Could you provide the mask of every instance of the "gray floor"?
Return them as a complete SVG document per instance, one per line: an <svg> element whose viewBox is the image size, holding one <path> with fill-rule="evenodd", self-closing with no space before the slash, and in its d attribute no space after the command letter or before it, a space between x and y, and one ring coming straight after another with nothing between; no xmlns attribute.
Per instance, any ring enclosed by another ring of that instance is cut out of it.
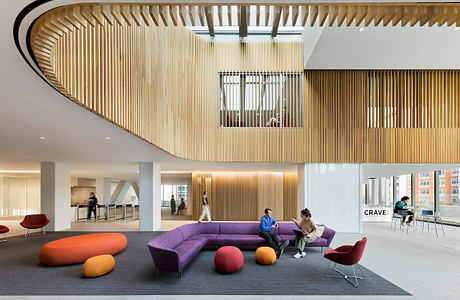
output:
<svg viewBox="0 0 460 300"><path fill-rule="evenodd" d="M408 233L391 230L388 224L374 224L364 223L364 234L348 234L340 233L335 236L332 246L336 247L343 244L350 244L365 235L369 240L361 264L410 293L414 296L400 296L396 299L406 298L415 299L457 299L460 292L460 243L460 227L446 227L446 236L437 238L433 232L428 235L421 235L420 230ZM239 296L222 296L210 295L205 292L200 296L193 295L189 296L183 295L180 299L271 299L348 299L352 300L361 299L395 299L395 296L284 296L280 295L272 296L263 295ZM66 299L85 299L89 298L106 299L152 299L153 296L86 296L82 297L76 296L66 297ZM0 296L1 299L62 299L62 296ZM155 299L177 299L176 295L170 296L164 295L153 297ZM394 263L396 258L399 263ZM85 224L89 226L95 225Z"/></svg>
<svg viewBox="0 0 460 300"><path fill-rule="evenodd" d="M3 294L18 295L180 295L199 295L205 293L216 295L385 295L407 295L409 294L372 272L362 268L367 278L361 282L361 286L357 289L342 279L328 278L324 274L333 274L319 249L310 250L304 259L295 259L290 256L296 252L292 248L275 264L268 266L260 266L255 261L254 250L243 251L245 258L245 265L239 272L225 275L216 273L214 269L214 258L215 250L205 250L200 252L183 272L182 278L178 278L176 273L163 273L157 275L146 244L152 237L153 233L127 232L128 246L126 250L115 256L116 264L114 271L102 277L89 279L81 276L81 265L52 267L41 265L37 256L40 248L47 242L61 238L80 234L75 232L55 232L45 236L13 237L4 245L0 259L2 270L0 274L0 284L3 288ZM23 284L26 277L28 284Z"/></svg>

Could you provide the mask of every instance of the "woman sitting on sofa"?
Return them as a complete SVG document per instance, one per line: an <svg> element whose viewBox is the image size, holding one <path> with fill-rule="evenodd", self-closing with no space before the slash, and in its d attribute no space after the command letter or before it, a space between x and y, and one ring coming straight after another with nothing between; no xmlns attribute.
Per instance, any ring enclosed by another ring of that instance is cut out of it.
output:
<svg viewBox="0 0 460 300"><path fill-rule="evenodd" d="M296 247L298 248L298 252L292 257L297 258L303 258L306 254L304 251L305 245L311 243L315 241L317 237L317 229L316 225L311 218L311 212L306 208L301 211L301 218L300 222L294 219L290 219L298 226L299 230L294 230L296 234Z"/></svg>

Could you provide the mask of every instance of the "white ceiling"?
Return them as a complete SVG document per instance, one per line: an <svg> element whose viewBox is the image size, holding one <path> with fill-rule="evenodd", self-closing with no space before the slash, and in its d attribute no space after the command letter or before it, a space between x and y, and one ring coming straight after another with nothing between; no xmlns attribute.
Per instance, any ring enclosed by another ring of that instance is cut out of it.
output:
<svg viewBox="0 0 460 300"><path fill-rule="evenodd" d="M460 47L460 30L455 31L455 27L445 25L440 27L436 25L431 27L417 25L413 27L389 26L383 27L382 22L378 26L358 27L354 23L350 26L321 26L317 25L313 27L306 26L302 35L303 39L304 69L460 69L460 56L457 51Z"/></svg>

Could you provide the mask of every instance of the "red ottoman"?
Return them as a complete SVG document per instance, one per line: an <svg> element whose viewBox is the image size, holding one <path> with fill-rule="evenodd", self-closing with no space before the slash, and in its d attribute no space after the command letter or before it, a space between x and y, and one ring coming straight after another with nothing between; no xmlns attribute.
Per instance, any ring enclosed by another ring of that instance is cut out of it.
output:
<svg viewBox="0 0 460 300"><path fill-rule="evenodd" d="M5 242L7 240L6 233L9 232L9 228L7 226L1 225L0 226L0 234L3 234L4 236L2 240L0 240L0 242Z"/></svg>
<svg viewBox="0 0 460 300"><path fill-rule="evenodd" d="M218 272L225 273L231 273L240 270L244 263L244 258L242 253L240 249L236 247L232 246L226 246L218 249L215 255L214 260L215 264L215 268Z"/></svg>

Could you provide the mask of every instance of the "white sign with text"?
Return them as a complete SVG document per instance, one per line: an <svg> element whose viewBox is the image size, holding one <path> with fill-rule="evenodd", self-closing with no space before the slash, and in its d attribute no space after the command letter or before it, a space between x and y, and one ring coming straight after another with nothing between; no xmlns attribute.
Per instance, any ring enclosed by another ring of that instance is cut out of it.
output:
<svg viewBox="0 0 460 300"><path fill-rule="evenodd" d="M362 215L362 220L365 222L391 222L392 214L392 208L388 207L381 207L363 206Z"/></svg>

